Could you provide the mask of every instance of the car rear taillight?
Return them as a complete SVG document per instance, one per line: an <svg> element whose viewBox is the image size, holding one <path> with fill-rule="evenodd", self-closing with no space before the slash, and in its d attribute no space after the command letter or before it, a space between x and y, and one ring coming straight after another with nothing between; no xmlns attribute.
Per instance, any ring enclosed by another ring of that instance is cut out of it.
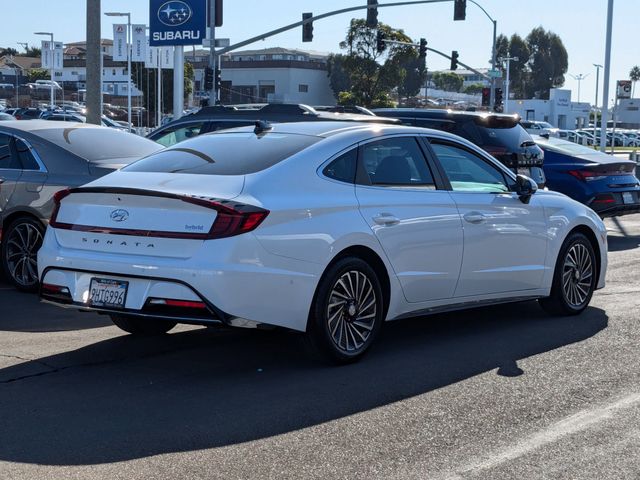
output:
<svg viewBox="0 0 640 480"><path fill-rule="evenodd" d="M53 196L54 205L51 217L49 222L52 227L56 227L57 223L57 217L59 212L60 206L61 201L71 193L69 188L63 190L57 191Z"/></svg>
<svg viewBox="0 0 640 480"><path fill-rule="evenodd" d="M505 147L493 146L486 146L482 148L486 151L486 152L495 157L503 156L504 155L508 153L507 149Z"/></svg>
<svg viewBox="0 0 640 480"><path fill-rule="evenodd" d="M612 194L601 194L597 196L596 196L592 203L595 204L609 204L616 203L616 201Z"/></svg>
<svg viewBox="0 0 640 480"><path fill-rule="evenodd" d="M161 305L171 307L182 308L203 309L208 308L204 302L192 301L179 300L169 299L154 299L156 298L148 300L149 305Z"/></svg>
<svg viewBox="0 0 640 480"><path fill-rule="evenodd" d="M224 205L219 201L206 199L195 197L181 197L181 200L187 202L215 210L217 214L216 218L210 230L205 239L216 239L229 237L249 232L257 228L264 220L270 212L268 210L244 204L234 204Z"/></svg>
<svg viewBox="0 0 640 480"><path fill-rule="evenodd" d="M579 180L584 182L598 180L605 178L608 175L602 175L601 173L587 170L570 170L566 172Z"/></svg>

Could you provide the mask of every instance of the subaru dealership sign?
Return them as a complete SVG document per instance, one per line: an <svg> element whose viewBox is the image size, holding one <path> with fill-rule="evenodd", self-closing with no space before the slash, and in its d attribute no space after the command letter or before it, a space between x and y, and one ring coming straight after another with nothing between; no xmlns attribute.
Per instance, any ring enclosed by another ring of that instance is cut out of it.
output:
<svg viewBox="0 0 640 480"><path fill-rule="evenodd" d="M150 0L150 46L159 46L201 45L206 36L207 18L207 0Z"/></svg>

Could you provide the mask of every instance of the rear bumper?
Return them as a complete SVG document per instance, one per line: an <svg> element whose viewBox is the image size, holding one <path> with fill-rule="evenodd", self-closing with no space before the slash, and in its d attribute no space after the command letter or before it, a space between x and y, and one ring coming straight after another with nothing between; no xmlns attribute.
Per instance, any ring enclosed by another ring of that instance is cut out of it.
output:
<svg viewBox="0 0 640 480"><path fill-rule="evenodd" d="M589 203L589 207L592 208L601 218L619 216L637 213L640 213L640 191L636 190L625 192L603 192L592 199ZM623 194L631 194L633 203L625 203L623 199ZM599 197L605 197L609 200L614 200L609 203L600 203L597 201Z"/></svg>
<svg viewBox="0 0 640 480"><path fill-rule="evenodd" d="M190 258L177 258L109 253L62 247L57 241L54 228L49 227L38 255L38 265L41 284L65 287L69 295L65 298L42 291L42 299L59 305L110 314L115 313L143 316L165 317L184 323L207 324L211 322L233 323L235 318L302 331L306 330L309 309L323 268L318 264L276 256L264 250L253 234L203 242ZM124 309L93 308L88 303L91 279L95 277L129 282ZM205 302L207 309L197 315L174 312L170 314L149 311L149 299L167 299L191 302Z"/></svg>

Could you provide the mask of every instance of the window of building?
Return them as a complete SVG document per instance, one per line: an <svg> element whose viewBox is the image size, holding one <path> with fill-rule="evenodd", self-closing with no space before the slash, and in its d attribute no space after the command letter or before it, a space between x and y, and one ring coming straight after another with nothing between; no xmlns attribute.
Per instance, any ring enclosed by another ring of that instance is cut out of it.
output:
<svg viewBox="0 0 640 480"><path fill-rule="evenodd" d="M115 76L116 74L116 69L112 69L112 75Z"/></svg>
<svg viewBox="0 0 640 480"><path fill-rule="evenodd" d="M299 84L298 92L299 91L301 93L308 93L308 85L304 84Z"/></svg>

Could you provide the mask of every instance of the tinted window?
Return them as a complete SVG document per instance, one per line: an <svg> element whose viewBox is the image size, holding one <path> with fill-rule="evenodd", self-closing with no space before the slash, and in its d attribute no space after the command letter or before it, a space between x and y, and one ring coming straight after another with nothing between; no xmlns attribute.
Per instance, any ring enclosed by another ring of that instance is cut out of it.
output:
<svg viewBox="0 0 640 480"><path fill-rule="evenodd" d="M362 164L369 178L372 185L384 185L425 186L435 188L434 181L423 154L415 138L411 137L396 137L365 144L362 148Z"/></svg>
<svg viewBox="0 0 640 480"><path fill-rule="evenodd" d="M509 191L504 175L497 168L478 156L464 149L449 144L432 141L432 146L450 182L453 191L485 192L489 193Z"/></svg>
<svg viewBox="0 0 640 480"><path fill-rule="evenodd" d="M237 133L207 134L188 140L169 149L157 153L125 167L125 171L150 172L163 172L216 175L242 175L254 173L268 168L316 143L321 138L303 135L268 133L259 136L252 133Z"/></svg>
<svg viewBox="0 0 640 480"><path fill-rule="evenodd" d="M166 147L170 147L182 141L199 135L203 126L203 122L196 123L187 125L179 126L165 130L160 136L155 138L155 141Z"/></svg>
<svg viewBox="0 0 640 480"><path fill-rule="evenodd" d="M402 122L408 125L425 128L430 128L438 130L450 132L454 132L456 128L455 122L448 120L438 119L434 119L418 118L412 119L406 118L408 119L402 119Z"/></svg>
<svg viewBox="0 0 640 480"><path fill-rule="evenodd" d="M476 124L473 120L469 120L460 123L454 133L459 135L477 145L484 148L489 147L503 147L512 152L517 151L523 143L532 143L531 137L521 125L508 122L501 124L497 122L492 122L491 127Z"/></svg>
<svg viewBox="0 0 640 480"><path fill-rule="evenodd" d="M67 128L47 128L34 131L34 133L68 151L91 162L108 159L141 158L163 148L151 140L132 134L105 127L71 126Z"/></svg>
<svg viewBox="0 0 640 480"><path fill-rule="evenodd" d="M33 155L29 147L21 140L17 139L15 143L16 149L23 169L28 170L39 170L40 168Z"/></svg>
<svg viewBox="0 0 640 480"><path fill-rule="evenodd" d="M357 149L353 149L348 152L344 153L332 162L323 170L323 174L328 177L337 180L345 182L352 183L355 181L357 158Z"/></svg>
<svg viewBox="0 0 640 480"><path fill-rule="evenodd" d="M210 131L215 131L246 126L254 125L256 121L246 121L242 122L232 121L213 121L210 126Z"/></svg>
<svg viewBox="0 0 640 480"><path fill-rule="evenodd" d="M12 165L12 159L10 146L11 136L4 134L0 134L0 168L8 169L9 168L16 168L15 165Z"/></svg>

